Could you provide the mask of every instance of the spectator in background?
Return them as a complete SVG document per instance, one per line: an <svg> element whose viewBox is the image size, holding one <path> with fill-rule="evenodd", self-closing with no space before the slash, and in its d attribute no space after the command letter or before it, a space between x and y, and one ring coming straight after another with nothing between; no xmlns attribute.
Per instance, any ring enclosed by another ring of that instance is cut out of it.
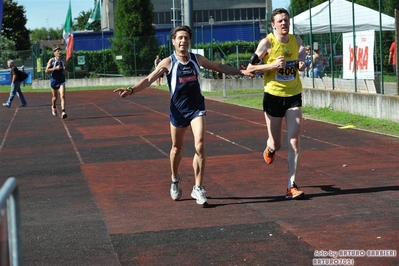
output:
<svg viewBox="0 0 399 266"><path fill-rule="evenodd" d="M156 55L156 57L154 61L154 70L162 60L159 55ZM156 85L158 86L162 85L163 77L163 75L159 77L156 81Z"/></svg>
<svg viewBox="0 0 399 266"><path fill-rule="evenodd" d="M313 60L311 64L310 65L310 77L316 77L321 78L324 76L323 71L324 65L324 61L323 57L320 53L319 50L313 49Z"/></svg>
<svg viewBox="0 0 399 266"><path fill-rule="evenodd" d="M299 61L305 62L307 54L306 53L306 47L304 45L301 45L300 49L299 47L298 60ZM299 71L299 73L301 77L305 77L306 73L306 69L302 71Z"/></svg>
<svg viewBox="0 0 399 266"><path fill-rule="evenodd" d="M10 69L11 90L9 97L6 103L3 103L3 106L9 108L16 94L20 99L21 101L21 106L19 107L26 107L27 103L21 90L20 83L20 82L17 77L18 70L15 65L13 60L7 60L7 65Z"/></svg>
<svg viewBox="0 0 399 266"><path fill-rule="evenodd" d="M393 65L393 71L396 76L396 63L397 65L396 59L397 57L396 52L397 54L396 47L396 43L394 40L391 45L389 51L389 58L388 60L389 64Z"/></svg>
<svg viewBox="0 0 399 266"><path fill-rule="evenodd" d="M305 73L306 71L306 77L309 77L309 71L312 59L311 52L311 47L308 45L307 45L305 50L306 52L305 64L306 66Z"/></svg>

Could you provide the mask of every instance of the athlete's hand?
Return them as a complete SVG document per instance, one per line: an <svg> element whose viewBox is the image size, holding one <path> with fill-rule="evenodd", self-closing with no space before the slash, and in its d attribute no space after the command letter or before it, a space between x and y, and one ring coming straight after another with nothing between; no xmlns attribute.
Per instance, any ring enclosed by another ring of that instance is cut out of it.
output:
<svg viewBox="0 0 399 266"><path fill-rule="evenodd" d="M254 71L253 72L246 70L240 70L241 74L246 76L253 77L256 75L253 73Z"/></svg>
<svg viewBox="0 0 399 266"><path fill-rule="evenodd" d="M286 63L285 58L284 56L281 56L277 57L277 58L275 62L275 67L279 69L281 68L285 68Z"/></svg>
<svg viewBox="0 0 399 266"><path fill-rule="evenodd" d="M123 88L120 88L116 89L112 92L116 92L118 93L120 97L124 98L130 95L131 95L131 91L129 89Z"/></svg>

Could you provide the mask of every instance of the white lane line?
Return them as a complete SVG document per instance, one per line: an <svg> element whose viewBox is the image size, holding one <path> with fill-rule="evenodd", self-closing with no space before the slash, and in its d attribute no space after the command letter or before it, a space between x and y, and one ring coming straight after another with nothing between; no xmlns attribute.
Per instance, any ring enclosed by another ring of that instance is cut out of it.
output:
<svg viewBox="0 0 399 266"><path fill-rule="evenodd" d="M5 133L2 141L0 145L0 152L1 152L7 138L9 132L11 128L11 126L15 118L18 111L18 108L16 108L16 109L13 116L12 117Z"/></svg>
<svg viewBox="0 0 399 266"><path fill-rule="evenodd" d="M122 121L117 118L113 116L102 108L100 107L96 104L94 103L90 103L102 111L110 117L114 119L121 124L124 124Z"/></svg>
<svg viewBox="0 0 399 266"><path fill-rule="evenodd" d="M63 119L61 119L61 120L66 131L68 137L71 143L76 154L81 165L85 164L84 163L83 159L82 158L72 137L68 128Z"/></svg>
<svg viewBox="0 0 399 266"><path fill-rule="evenodd" d="M161 153L167 157L169 157L169 154L166 153L159 148L154 144L142 136L140 134L140 138L142 139L157 150Z"/></svg>
<svg viewBox="0 0 399 266"><path fill-rule="evenodd" d="M216 137L227 142L242 148L249 151L254 152L254 150L252 150L252 149L245 146L239 144L235 142L218 135L213 133L214 132L206 131L207 133Z"/></svg>
<svg viewBox="0 0 399 266"><path fill-rule="evenodd" d="M221 113L216 111L210 110L210 111L218 114L221 115L236 119L244 121L250 123L258 125L261 125L262 127L266 127L266 124L256 122L242 118L234 116L227 114ZM318 142L326 144L337 147L343 148L346 146L344 146L319 139L311 137L307 135L302 134L301 137L313 140L317 142ZM283 132L286 132L286 130L283 130Z"/></svg>

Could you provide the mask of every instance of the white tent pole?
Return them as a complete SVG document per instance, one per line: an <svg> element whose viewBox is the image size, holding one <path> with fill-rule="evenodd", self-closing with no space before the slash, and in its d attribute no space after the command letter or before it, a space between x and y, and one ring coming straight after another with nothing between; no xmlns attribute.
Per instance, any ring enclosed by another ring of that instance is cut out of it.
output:
<svg viewBox="0 0 399 266"><path fill-rule="evenodd" d="M380 82L381 90L381 94L384 94L384 81L383 64L383 58L382 41L382 23L381 6L381 2L382 1L378 0L379 14L380 29L379 33L380 51L380 65L381 77Z"/></svg>
<svg viewBox="0 0 399 266"><path fill-rule="evenodd" d="M335 50L333 46L332 39L332 26L331 9L331 1L329 0L329 12L330 30L330 67L332 83L332 88L334 91L335 87L334 78L335 75L333 59L335 55Z"/></svg>
<svg viewBox="0 0 399 266"><path fill-rule="evenodd" d="M357 92L357 63L356 46L356 35L355 18L355 9L354 0L352 0L352 23L353 41L354 59L354 63L353 67L354 71L354 78L355 92Z"/></svg>

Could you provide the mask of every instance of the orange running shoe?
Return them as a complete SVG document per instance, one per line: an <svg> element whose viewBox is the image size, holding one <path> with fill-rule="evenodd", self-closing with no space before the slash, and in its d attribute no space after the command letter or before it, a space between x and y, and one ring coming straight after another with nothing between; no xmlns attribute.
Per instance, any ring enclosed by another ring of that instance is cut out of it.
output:
<svg viewBox="0 0 399 266"><path fill-rule="evenodd" d="M304 197L304 192L299 190L299 188L296 184L295 181L289 190L288 188L286 194L286 199L299 199Z"/></svg>
<svg viewBox="0 0 399 266"><path fill-rule="evenodd" d="M263 155L263 157L265 161L267 164L271 164L274 161L275 157L275 152L271 152L269 148L268 147L264 150Z"/></svg>

